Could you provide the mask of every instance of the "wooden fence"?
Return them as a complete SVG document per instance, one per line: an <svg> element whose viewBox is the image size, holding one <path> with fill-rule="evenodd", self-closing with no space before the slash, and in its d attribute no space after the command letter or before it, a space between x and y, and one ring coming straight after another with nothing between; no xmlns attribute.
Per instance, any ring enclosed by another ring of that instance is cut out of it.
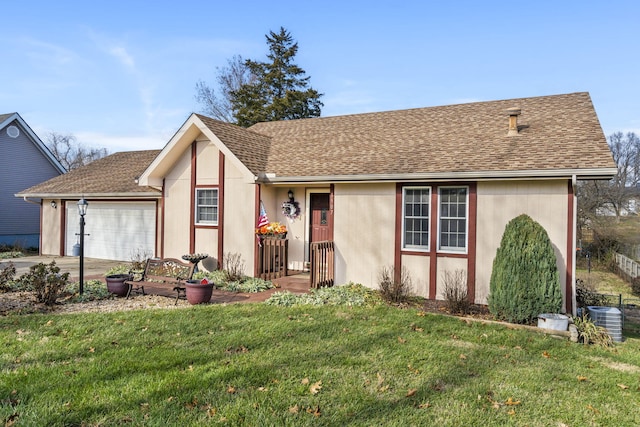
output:
<svg viewBox="0 0 640 427"><path fill-rule="evenodd" d="M615 256L616 262L621 271L631 278L634 278L640 276L640 264L624 255L616 252Z"/></svg>
<svg viewBox="0 0 640 427"><path fill-rule="evenodd" d="M329 287L334 285L334 245L333 241L323 241L311 243L310 248L311 267L310 276L310 287L312 288Z"/></svg>
<svg viewBox="0 0 640 427"><path fill-rule="evenodd" d="M288 240L284 239L274 239L266 238L262 240L259 255L259 277L265 280L271 280L287 276L288 270Z"/></svg>

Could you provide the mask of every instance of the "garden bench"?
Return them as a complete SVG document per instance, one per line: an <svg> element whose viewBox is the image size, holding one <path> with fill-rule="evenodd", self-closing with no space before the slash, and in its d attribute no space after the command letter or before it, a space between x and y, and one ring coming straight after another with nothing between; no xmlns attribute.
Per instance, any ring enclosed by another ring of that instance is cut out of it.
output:
<svg viewBox="0 0 640 427"><path fill-rule="evenodd" d="M149 258L147 262L141 278L124 281L128 286L127 299L132 292L140 293L145 296L144 286L163 287L169 288L177 293L176 298L176 305L179 298L185 296L185 281L191 279L196 264L189 263L185 263L177 259L171 258Z"/></svg>

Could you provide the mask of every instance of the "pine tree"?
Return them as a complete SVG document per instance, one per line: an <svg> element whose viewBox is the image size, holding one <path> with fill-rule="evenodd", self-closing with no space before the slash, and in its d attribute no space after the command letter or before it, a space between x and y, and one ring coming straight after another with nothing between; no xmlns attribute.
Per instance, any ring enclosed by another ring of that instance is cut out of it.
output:
<svg viewBox="0 0 640 427"><path fill-rule="evenodd" d="M547 233L543 227L524 213L510 221L506 227L493 264L488 301L489 310L495 317L515 323L530 323L541 313L558 313L563 305L555 253Z"/></svg>
<svg viewBox="0 0 640 427"><path fill-rule="evenodd" d="M296 119L320 116L323 104L320 100L321 94L309 86L309 77L304 77L305 71L292 62L298 50L298 45L287 30L281 27L279 33L270 32L266 37L269 48L268 58L270 62L259 62L251 60L245 61L250 73L255 79L251 83L242 85L239 89L231 92L231 103L237 124L244 127L248 127L258 122Z"/></svg>

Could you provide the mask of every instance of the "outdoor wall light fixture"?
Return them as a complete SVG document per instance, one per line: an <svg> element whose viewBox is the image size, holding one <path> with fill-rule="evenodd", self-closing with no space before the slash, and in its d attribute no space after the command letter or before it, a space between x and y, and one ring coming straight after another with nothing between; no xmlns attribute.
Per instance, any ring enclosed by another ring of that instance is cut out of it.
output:
<svg viewBox="0 0 640 427"><path fill-rule="evenodd" d="M78 212L80 216L80 253L79 276L79 294L82 295L83 293L84 277L84 231L85 222L84 217L86 214L88 206L88 203L84 197L77 203L78 208Z"/></svg>
<svg viewBox="0 0 640 427"><path fill-rule="evenodd" d="M50 203L50 206L54 209L58 208L57 207L57 205L56 201L52 200Z"/></svg>
<svg viewBox="0 0 640 427"><path fill-rule="evenodd" d="M293 203L294 199L294 194L292 190L290 189L287 194L290 202Z"/></svg>

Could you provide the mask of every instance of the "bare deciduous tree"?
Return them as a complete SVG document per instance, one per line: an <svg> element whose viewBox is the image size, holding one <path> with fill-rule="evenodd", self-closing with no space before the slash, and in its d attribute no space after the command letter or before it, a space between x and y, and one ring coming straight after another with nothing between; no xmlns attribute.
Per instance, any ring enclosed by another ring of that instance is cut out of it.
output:
<svg viewBox="0 0 640 427"><path fill-rule="evenodd" d="M203 107L202 112L211 117L225 122L236 123L232 106L232 93L238 90L245 84L251 84L255 82L256 78L249 70L245 60L240 55L236 55L227 61L227 66L223 67L216 67L217 73L216 82L217 80L219 90L217 92L203 81L199 81L196 85L196 99Z"/></svg>
<svg viewBox="0 0 640 427"><path fill-rule="evenodd" d="M106 156L108 152L106 148L87 148L78 142L75 136L71 134L62 134L55 132L48 132L46 139L46 145L58 161L68 170L72 170L90 163L93 161Z"/></svg>
<svg viewBox="0 0 640 427"><path fill-rule="evenodd" d="M609 181L581 181L577 187L578 207L578 231L582 230L586 226L596 231L599 236L615 240L617 237L613 236L612 221L619 221L621 215L631 210L630 200L639 194L640 188L640 138L633 132L626 133L616 132L608 137L612 155L617 167L617 175Z"/></svg>

